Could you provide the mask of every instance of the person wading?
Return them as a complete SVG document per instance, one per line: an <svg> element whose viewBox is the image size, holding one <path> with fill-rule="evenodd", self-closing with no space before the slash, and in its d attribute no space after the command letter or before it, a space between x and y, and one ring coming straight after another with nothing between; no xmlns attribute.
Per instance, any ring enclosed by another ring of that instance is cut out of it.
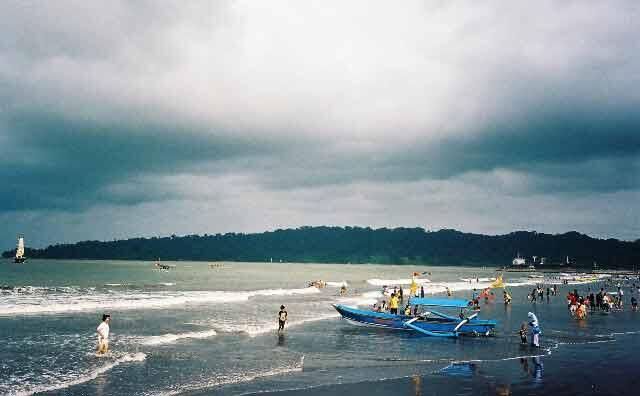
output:
<svg viewBox="0 0 640 396"><path fill-rule="evenodd" d="M104 313L102 317L102 321L97 328L98 340L97 353L102 355L107 353L109 347L108 338L110 330L109 324L110 322L110 315Z"/></svg>
<svg viewBox="0 0 640 396"><path fill-rule="evenodd" d="M285 322L286 322L288 318L288 314L286 310L284 305L281 305L280 310L278 314L278 324L279 322L278 332L280 332L284 331Z"/></svg>

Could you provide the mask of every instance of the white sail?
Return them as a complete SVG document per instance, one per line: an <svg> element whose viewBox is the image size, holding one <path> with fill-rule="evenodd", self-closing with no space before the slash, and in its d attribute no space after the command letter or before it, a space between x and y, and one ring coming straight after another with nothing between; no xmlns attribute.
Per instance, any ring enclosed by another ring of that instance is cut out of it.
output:
<svg viewBox="0 0 640 396"><path fill-rule="evenodd" d="M24 257L25 250L24 247L24 238L21 237L18 239L16 253L15 257L17 258L21 258Z"/></svg>

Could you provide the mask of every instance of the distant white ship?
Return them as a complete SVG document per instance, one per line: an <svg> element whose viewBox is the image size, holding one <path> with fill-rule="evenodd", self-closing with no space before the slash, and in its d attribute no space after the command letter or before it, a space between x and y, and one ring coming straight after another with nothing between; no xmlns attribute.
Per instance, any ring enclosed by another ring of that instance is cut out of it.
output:
<svg viewBox="0 0 640 396"><path fill-rule="evenodd" d="M14 263L23 263L26 261L24 243L24 239L23 237L19 237L18 239L15 257L14 259Z"/></svg>
<svg viewBox="0 0 640 396"><path fill-rule="evenodd" d="M520 257L519 253L518 251L517 257L513 259L512 264L514 266L522 266L526 265L526 261L525 259Z"/></svg>

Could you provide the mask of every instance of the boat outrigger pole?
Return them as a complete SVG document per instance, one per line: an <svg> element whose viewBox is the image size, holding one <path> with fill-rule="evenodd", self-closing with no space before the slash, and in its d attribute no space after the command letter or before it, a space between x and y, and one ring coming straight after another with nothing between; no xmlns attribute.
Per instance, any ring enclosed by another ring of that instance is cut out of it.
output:
<svg viewBox="0 0 640 396"><path fill-rule="evenodd" d="M458 335L457 331L455 332L434 332L421 328L417 326L413 325L413 322L419 319L421 317L417 317L415 318L414 318L404 322L404 326L429 336L440 337L457 337Z"/></svg>

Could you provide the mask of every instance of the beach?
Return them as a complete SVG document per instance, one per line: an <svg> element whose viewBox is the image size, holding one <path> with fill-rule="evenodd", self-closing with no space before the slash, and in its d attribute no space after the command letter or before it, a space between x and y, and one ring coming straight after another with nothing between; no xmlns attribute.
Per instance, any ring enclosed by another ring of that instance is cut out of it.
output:
<svg viewBox="0 0 640 396"><path fill-rule="evenodd" d="M0 336L4 342L0 380L0 394L130 395L232 395L281 392L288 394L380 394L391 392L406 394L625 394L638 382L628 371L633 368L640 341L640 313L630 311L631 281L622 283L627 299L623 312L595 313L582 322L569 317L565 295L575 288L582 294L605 287L614 292L616 284L604 286L605 277L593 282L571 282L567 286L550 277L546 281L558 283L559 294L531 304L526 297L541 279L529 279L526 273L507 273L503 276L514 303L502 304L502 289L494 289L495 299L481 303L480 318L498 320L495 337L430 338L407 332L355 326L340 318L331 303L367 308L377 301L383 285L408 287L412 272L420 272L426 295L444 296L448 287L456 298L470 298L474 288L482 290L499 274L494 268L280 263L231 263L173 262L170 271L155 270L150 262L106 261L32 260L25 266L1 266ZM521 344L516 331L533 311L540 321L542 332L540 349ZM109 355L95 357L96 329L104 312L112 315ZM282 303L290 315L283 334L277 335L277 313ZM307 287L314 279L328 282L325 288ZM339 295L342 284L348 285L346 296Z"/></svg>

